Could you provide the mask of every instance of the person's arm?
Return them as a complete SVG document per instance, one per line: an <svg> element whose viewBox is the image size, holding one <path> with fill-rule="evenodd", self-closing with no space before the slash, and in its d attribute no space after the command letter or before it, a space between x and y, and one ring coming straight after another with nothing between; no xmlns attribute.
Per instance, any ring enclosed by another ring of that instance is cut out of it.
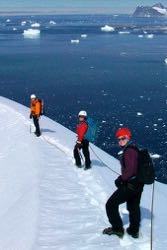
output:
<svg viewBox="0 0 167 250"><path fill-rule="evenodd" d="M125 167L124 165L122 172L121 179L126 182L127 181L132 177L136 175L137 174L138 162L138 153L135 149L131 148L130 148L125 151L124 159L124 163Z"/></svg>

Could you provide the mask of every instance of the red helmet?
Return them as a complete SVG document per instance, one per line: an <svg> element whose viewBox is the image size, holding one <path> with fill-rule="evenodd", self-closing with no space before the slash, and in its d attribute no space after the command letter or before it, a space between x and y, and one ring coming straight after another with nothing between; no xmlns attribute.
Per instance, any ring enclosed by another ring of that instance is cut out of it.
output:
<svg viewBox="0 0 167 250"><path fill-rule="evenodd" d="M117 139L118 138L120 137L127 136L130 140L132 138L132 134L130 130L127 128L119 128L116 133L115 135Z"/></svg>

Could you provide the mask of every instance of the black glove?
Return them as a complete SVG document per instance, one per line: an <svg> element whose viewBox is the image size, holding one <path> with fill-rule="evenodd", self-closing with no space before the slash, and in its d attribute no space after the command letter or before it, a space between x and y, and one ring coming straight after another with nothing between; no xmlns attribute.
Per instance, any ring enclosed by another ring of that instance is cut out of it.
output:
<svg viewBox="0 0 167 250"><path fill-rule="evenodd" d="M119 176L115 181L115 185L118 189L122 184L123 186L123 182L121 176Z"/></svg>
<svg viewBox="0 0 167 250"><path fill-rule="evenodd" d="M30 114L30 119L32 119L32 114Z"/></svg>
<svg viewBox="0 0 167 250"><path fill-rule="evenodd" d="M82 148L82 144L78 142L77 142L75 147L78 149L81 149Z"/></svg>

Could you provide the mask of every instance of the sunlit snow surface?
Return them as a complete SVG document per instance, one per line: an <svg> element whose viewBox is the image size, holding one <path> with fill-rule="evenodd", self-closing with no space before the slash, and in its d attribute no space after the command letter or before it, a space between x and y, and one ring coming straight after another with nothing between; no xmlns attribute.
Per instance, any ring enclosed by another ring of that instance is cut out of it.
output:
<svg viewBox="0 0 167 250"><path fill-rule="evenodd" d="M43 116L40 121L43 134L41 138L36 138L30 130L29 110L23 106L1 97L0 100L0 128L1 146L0 163L1 167L0 176L0 193L1 197L0 210L1 221L0 226L0 245L2 250L10 250L12 245L12 250L30 250L28 249L41 250L45 249L78 250L135 250L150 250L150 226L151 186L145 187L141 205L142 209L142 224L140 238L139 240L133 240L125 234L123 241L116 237L110 237L102 235L103 228L109 225L105 212L105 203L107 199L115 189L114 180L117 176L103 165L91 151L91 157L93 166L92 170L86 172L81 169L76 169L73 163L72 150L77 136L69 130L49 119ZM167 243L166 236L167 232L166 225L166 185L157 182L155 186L154 230L153 245L155 250L163 250ZM120 166L116 160L98 148L92 145L92 148L101 159L114 170L119 172ZM125 206L123 205L120 210L125 226L128 227L128 214Z"/></svg>

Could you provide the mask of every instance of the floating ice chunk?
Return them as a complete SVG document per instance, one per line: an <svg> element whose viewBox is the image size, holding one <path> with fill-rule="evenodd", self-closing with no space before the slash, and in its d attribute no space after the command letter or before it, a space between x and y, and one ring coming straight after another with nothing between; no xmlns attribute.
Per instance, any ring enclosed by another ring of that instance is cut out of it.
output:
<svg viewBox="0 0 167 250"><path fill-rule="evenodd" d="M14 27L13 30L14 31L16 31L18 29Z"/></svg>
<svg viewBox="0 0 167 250"><path fill-rule="evenodd" d="M101 31L107 32L111 32L115 31L115 28L111 26L106 25L103 27L101 27Z"/></svg>
<svg viewBox="0 0 167 250"><path fill-rule="evenodd" d="M106 123L105 119L104 121L103 119L102 123Z"/></svg>
<svg viewBox="0 0 167 250"><path fill-rule="evenodd" d="M149 39L153 39L154 38L154 34L148 34L146 37Z"/></svg>
<svg viewBox="0 0 167 250"><path fill-rule="evenodd" d="M81 38L87 38L87 34L81 34Z"/></svg>
<svg viewBox="0 0 167 250"><path fill-rule="evenodd" d="M157 159L161 158L161 155L157 154L150 154L151 158L153 159Z"/></svg>
<svg viewBox="0 0 167 250"><path fill-rule="evenodd" d="M41 26L40 23L34 23L30 25L32 26L30 27L37 28Z"/></svg>
<svg viewBox="0 0 167 250"><path fill-rule="evenodd" d="M163 119L162 118L158 118L158 121L163 121Z"/></svg>
<svg viewBox="0 0 167 250"><path fill-rule="evenodd" d="M117 33L122 34L130 34L130 31L120 31Z"/></svg>
<svg viewBox="0 0 167 250"><path fill-rule="evenodd" d="M165 60L165 64L167 64L167 58L165 58L164 62Z"/></svg>
<svg viewBox="0 0 167 250"><path fill-rule="evenodd" d="M25 36L23 37L30 38L38 38L40 35L40 30L34 29L27 29L29 30L24 30L23 35Z"/></svg>
<svg viewBox="0 0 167 250"><path fill-rule="evenodd" d="M145 36L141 35L138 35L139 38L143 38Z"/></svg>
<svg viewBox="0 0 167 250"><path fill-rule="evenodd" d="M137 116L143 116L143 113L139 112L137 112Z"/></svg>
<svg viewBox="0 0 167 250"><path fill-rule="evenodd" d="M12 21L9 19L6 20L7 24L8 23Z"/></svg>
<svg viewBox="0 0 167 250"><path fill-rule="evenodd" d="M56 25L56 22L52 20L48 23L51 25Z"/></svg>
<svg viewBox="0 0 167 250"><path fill-rule="evenodd" d="M22 21L21 24L21 26L25 26L27 22L26 21Z"/></svg>
<svg viewBox="0 0 167 250"><path fill-rule="evenodd" d="M78 39L74 39L76 40L72 39L71 42L72 43L74 43L79 44L80 40Z"/></svg>
<svg viewBox="0 0 167 250"><path fill-rule="evenodd" d="M147 31L144 31L144 34L147 34Z"/></svg>

